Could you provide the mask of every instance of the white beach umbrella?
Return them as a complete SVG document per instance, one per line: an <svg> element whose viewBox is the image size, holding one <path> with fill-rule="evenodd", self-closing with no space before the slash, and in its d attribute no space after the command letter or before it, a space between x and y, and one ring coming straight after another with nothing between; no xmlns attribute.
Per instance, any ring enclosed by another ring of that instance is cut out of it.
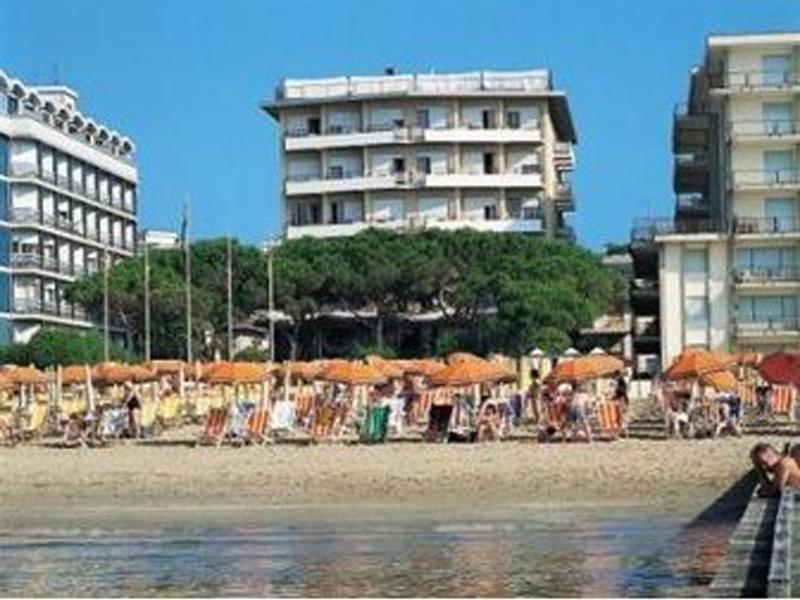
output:
<svg viewBox="0 0 800 600"><path fill-rule="evenodd" d="M530 353L531 358L544 358L546 355L544 351L540 348L536 347L538 348L534 348Z"/></svg>
<svg viewBox="0 0 800 600"><path fill-rule="evenodd" d="M591 350L589 354L592 355L606 355L606 353L603 349L599 347L595 347L595 348Z"/></svg>
<svg viewBox="0 0 800 600"><path fill-rule="evenodd" d="M579 351L578 351L573 347L571 347L564 352L562 356L566 358L573 358L577 357L581 355Z"/></svg>

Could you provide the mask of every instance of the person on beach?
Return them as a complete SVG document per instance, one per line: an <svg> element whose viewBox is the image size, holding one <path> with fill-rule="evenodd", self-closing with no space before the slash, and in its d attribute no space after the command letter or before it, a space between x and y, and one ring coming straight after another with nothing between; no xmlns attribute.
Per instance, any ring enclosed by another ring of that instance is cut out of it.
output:
<svg viewBox="0 0 800 600"><path fill-rule="evenodd" d="M572 394L569 400L569 415L571 435L575 435L577 431L578 436L588 442L592 442L592 436L591 427L587 415L589 402L590 400L589 395L586 391L582 390Z"/></svg>
<svg viewBox="0 0 800 600"><path fill-rule="evenodd" d="M128 436L137 440L141 435L140 418L142 406L141 401L132 383L127 381L125 384L125 395L123 404L128 414Z"/></svg>
<svg viewBox="0 0 800 600"><path fill-rule="evenodd" d="M617 377L615 382L614 399L620 402L623 409L627 409L629 400L628 399L628 385L624 375L621 371Z"/></svg>
<svg viewBox="0 0 800 600"><path fill-rule="evenodd" d="M760 417L767 418L771 415L769 399L770 397L770 386L766 381L761 381L756 387L756 403L757 413Z"/></svg>
<svg viewBox="0 0 800 600"><path fill-rule="evenodd" d="M69 416L68 420L64 428L64 432L63 445L68 448L74 448L79 447L86 448L87 444L84 429L84 424L78 413L73 412Z"/></svg>
<svg viewBox="0 0 800 600"><path fill-rule="evenodd" d="M496 441L499 439L499 417L496 405L492 401L487 401L482 405L478 419L477 438L477 442Z"/></svg>
<svg viewBox="0 0 800 600"><path fill-rule="evenodd" d="M541 408L540 395L542 387L540 371L536 368L532 368L530 373L531 379L528 395L528 402L530 414L534 421L534 423L539 423L541 415Z"/></svg>
<svg viewBox="0 0 800 600"><path fill-rule="evenodd" d="M754 446L751 451L750 456L754 466L759 476L760 483L757 492L759 496L764 497L779 495L784 488L800 488L800 466L794 457L781 453L770 444L762 442Z"/></svg>

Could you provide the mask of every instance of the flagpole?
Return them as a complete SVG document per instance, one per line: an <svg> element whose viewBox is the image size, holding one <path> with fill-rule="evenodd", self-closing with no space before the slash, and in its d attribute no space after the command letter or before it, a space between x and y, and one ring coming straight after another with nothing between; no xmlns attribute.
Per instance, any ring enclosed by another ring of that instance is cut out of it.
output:
<svg viewBox="0 0 800 600"><path fill-rule="evenodd" d="M110 360L110 330L109 307L109 260L108 247L104 246L104 261L103 284L103 319L104 341L104 361L107 362Z"/></svg>
<svg viewBox="0 0 800 600"><path fill-rule="evenodd" d="M190 209L188 201L184 209L184 225L185 229L184 248L185 257L184 261L185 267L185 284L186 306L186 358L188 363L193 363L192 340L192 304L191 281L191 243L190 220Z"/></svg>
<svg viewBox="0 0 800 600"><path fill-rule="evenodd" d="M232 244L230 234L227 239L227 321L228 361L233 360L233 302L232 279Z"/></svg>
<svg viewBox="0 0 800 600"><path fill-rule="evenodd" d="M150 290L150 275L149 252L149 246L145 241L144 246L144 300L145 304L144 309L144 325L145 329L144 334L145 338L144 343L144 357L146 362L151 361L151 313Z"/></svg>

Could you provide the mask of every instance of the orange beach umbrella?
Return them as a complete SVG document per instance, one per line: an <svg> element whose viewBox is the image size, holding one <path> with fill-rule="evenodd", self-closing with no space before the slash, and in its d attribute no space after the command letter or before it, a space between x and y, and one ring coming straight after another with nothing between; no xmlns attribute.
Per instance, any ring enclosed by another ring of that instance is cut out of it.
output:
<svg viewBox="0 0 800 600"><path fill-rule="evenodd" d="M624 362L612 356L596 354L578 357L559 361L549 377L558 382L570 381L578 382L610 376L624 369Z"/></svg>
<svg viewBox="0 0 800 600"><path fill-rule="evenodd" d="M715 353L704 350L686 350L675 359L665 373L665 378L669 380L692 379L701 377L702 375L726 369L731 362L731 358L727 355L720 353Z"/></svg>
<svg viewBox="0 0 800 600"><path fill-rule="evenodd" d="M217 362L205 366L202 370L201 380L212 383L260 383L266 381L273 369L270 364L264 363L242 362Z"/></svg>
<svg viewBox="0 0 800 600"><path fill-rule="evenodd" d="M428 377L432 385L443 385L460 386L513 380L517 378L501 365L480 359L476 360L468 360L451 364Z"/></svg>
<svg viewBox="0 0 800 600"><path fill-rule="evenodd" d="M320 380L351 385L374 385L386 383L388 377L377 368L373 366L359 362L339 362L337 361L325 368L316 378Z"/></svg>

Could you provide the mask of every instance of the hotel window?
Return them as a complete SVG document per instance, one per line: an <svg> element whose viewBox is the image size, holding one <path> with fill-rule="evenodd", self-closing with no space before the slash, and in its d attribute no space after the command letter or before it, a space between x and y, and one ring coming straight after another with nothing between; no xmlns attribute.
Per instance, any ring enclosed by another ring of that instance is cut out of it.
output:
<svg viewBox="0 0 800 600"><path fill-rule="evenodd" d="M764 123L764 133L768 135L779 135L792 133L793 128L792 113L792 104L788 102L781 102L779 103L764 103L762 106L762 116Z"/></svg>
<svg viewBox="0 0 800 600"><path fill-rule="evenodd" d="M417 170L419 173L430 174L431 172L431 156L419 156L417 159Z"/></svg>
<svg viewBox="0 0 800 600"><path fill-rule="evenodd" d="M519 129L521 125L520 113L517 111L509 111L507 114L506 124L507 128L512 129Z"/></svg>
<svg viewBox="0 0 800 600"><path fill-rule="evenodd" d="M766 55L762 57L762 85L775 86L789 85L790 79L792 59L791 55Z"/></svg>
<svg viewBox="0 0 800 600"><path fill-rule="evenodd" d="M708 272L708 259L706 250L685 250L683 256L683 273L686 278L693 279L705 279Z"/></svg>
<svg viewBox="0 0 800 600"><path fill-rule="evenodd" d="M340 179L344 178L344 167L341 165L329 165L329 179Z"/></svg>
<svg viewBox="0 0 800 600"><path fill-rule="evenodd" d="M765 183L771 184L782 183L790 183L793 181L794 169L794 159L792 151L765 151L763 155L763 159Z"/></svg>
<svg viewBox="0 0 800 600"><path fill-rule="evenodd" d="M785 296L762 296L740 297L736 307L737 318L741 323L752 324L757 324L770 327L796 327L798 315L798 300L796 296L787 295Z"/></svg>
<svg viewBox="0 0 800 600"><path fill-rule="evenodd" d="M687 329L706 329L708 325L709 313L709 305L706 296L698 296L696 297L687 297L685 301L685 320Z"/></svg>
<svg viewBox="0 0 800 600"><path fill-rule="evenodd" d="M425 129L430 127L430 113L428 109L418 109L416 115L417 125L421 128Z"/></svg>

